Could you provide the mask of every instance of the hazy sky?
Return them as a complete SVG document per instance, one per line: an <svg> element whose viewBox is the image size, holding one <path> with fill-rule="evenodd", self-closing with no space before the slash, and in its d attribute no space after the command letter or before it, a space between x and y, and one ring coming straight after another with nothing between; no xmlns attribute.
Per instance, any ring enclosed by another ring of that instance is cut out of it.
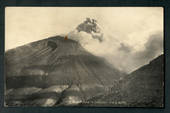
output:
<svg viewBox="0 0 170 113"><path fill-rule="evenodd" d="M96 19L101 28L104 35L105 40L102 44L96 41L89 43L86 47L89 51L93 52L97 55L105 57L116 66L120 69L130 72L136 68L147 63L147 62L163 52L163 7L57 7L7 7L5 10L5 50L11 49L34 41L42 39L59 34L67 34L74 29L88 17Z"/></svg>

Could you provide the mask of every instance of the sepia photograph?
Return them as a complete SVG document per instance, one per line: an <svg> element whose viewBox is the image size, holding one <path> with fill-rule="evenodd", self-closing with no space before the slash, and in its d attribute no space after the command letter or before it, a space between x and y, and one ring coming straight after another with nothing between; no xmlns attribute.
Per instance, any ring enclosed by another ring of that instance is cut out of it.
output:
<svg viewBox="0 0 170 113"><path fill-rule="evenodd" d="M61 106L92 107L154 107L164 108L164 24L163 7L5 7L5 51L4 98L4 107L57 107Z"/></svg>

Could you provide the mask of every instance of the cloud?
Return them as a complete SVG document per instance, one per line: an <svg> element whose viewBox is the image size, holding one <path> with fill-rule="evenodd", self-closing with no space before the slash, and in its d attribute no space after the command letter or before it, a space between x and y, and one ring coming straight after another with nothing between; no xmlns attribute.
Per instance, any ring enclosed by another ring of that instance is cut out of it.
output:
<svg viewBox="0 0 170 113"><path fill-rule="evenodd" d="M91 34L92 38L97 39L101 42L103 41L103 33L101 33L101 31L98 25L97 24L97 20L89 18L85 18L87 19L82 23L77 26L76 30L79 32L83 31L84 32L89 33L87 34Z"/></svg>
<svg viewBox="0 0 170 113"><path fill-rule="evenodd" d="M78 32L76 29L68 34L68 37L79 42L82 46L84 48L88 51L97 56L103 57L104 58L111 64L118 69L125 72L129 73L142 66L145 64L149 63L150 61L162 53L163 53L163 34L162 32L158 32L156 31L149 36L148 37L146 41L143 45L143 48L139 49L141 50L136 50L130 45L124 42L120 42L119 44L112 38L107 37L104 33L103 38L104 39L101 43L99 40L92 37L92 34L82 31Z"/></svg>
<svg viewBox="0 0 170 113"><path fill-rule="evenodd" d="M157 33L155 33L151 35L150 36L148 40L144 45L144 49L140 51L135 52L133 56L134 60L135 58L135 63L141 65L139 64L143 64L143 62L146 62L152 59L158 55L162 53L163 53L163 36L162 34L164 33L159 32Z"/></svg>
<svg viewBox="0 0 170 113"><path fill-rule="evenodd" d="M132 49L134 48L125 43L120 43L120 45L118 49L119 52L117 56L113 56L116 61L111 60L113 61L113 62L119 69L129 73L142 66L148 63L156 57L163 53L163 32L157 31L153 32L155 33L150 34L150 36L148 36L148 40L143 44L143 49L138 50Z"/></svg>
<svg viewBox="0 0 170 113"><path fill-rule="evenodd" d="M120 43L120 47L118 49L119 51L123 51L125 53L130 53L133 49L134 48L124 43Z"/></svg>

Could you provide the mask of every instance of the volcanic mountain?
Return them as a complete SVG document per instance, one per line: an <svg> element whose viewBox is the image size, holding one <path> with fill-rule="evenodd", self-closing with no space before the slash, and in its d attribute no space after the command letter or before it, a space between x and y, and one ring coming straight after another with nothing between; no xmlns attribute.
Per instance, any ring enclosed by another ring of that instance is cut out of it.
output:
<svg viewBox="0 0 170 113"><path fill-rule="evenodd" d="M66 39L61 36L55 36L46 39L35 42L22 46L9 50L5 54L5 69L6 79L5 104L8 106L44 106L72 105L85 102L87 100L99 94L103 94L107 92L108 88L113 86L119 79L123 74L113 67L106 61L102 58L95 56L87 51L76 41L70 39Z"/></svg>

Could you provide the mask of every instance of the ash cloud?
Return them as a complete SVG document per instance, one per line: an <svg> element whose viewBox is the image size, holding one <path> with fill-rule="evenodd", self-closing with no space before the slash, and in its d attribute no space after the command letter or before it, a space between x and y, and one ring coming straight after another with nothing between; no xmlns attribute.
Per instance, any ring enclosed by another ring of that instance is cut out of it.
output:
<svg viewBox="0 0 170 113"><path fill-rule="evenodd" d="M82 32L82 31L92 35L92 38L99 40L101 43L103 40L103 33L101 33L101 29L99 27L97 23L97 20L88 18L86 18L86 20L82 23L78 25L76 29L78 32Z"/></svg>
<svg viewBox="0 0 170 113"><path fill-rule="evenodd" d="M91 24L93 23L92 21L96 22L96 21L87 19L88 20L86 20L80 24L79 24L77 28L69 33L68 32L68 37L79 42L82 46L84 48L88 51L97 56L103 57L104 58L115 67L121 71L128 73L129 73L144 65L148 63L153 59L159 55L163 53L163 37L162 32L155 32L146 38L144 39L147 39L146 44L145 42L143 46L140 45L140 51L139 49L137 50L136 51L135 46L129 44L128 41L124 40L120 40L120 41L115 40L114 35L110 36L111 35L107 35L107 32L102 33L100 29L98 32L97 28L98 29L97 27L102 28L96 23L97 25L98 26ZM96 35L97 37L99 33L99 38L95 38ZM102 38L102 40L98 39L101 38ZM100 35L101 33L102 35L102 36Z"/></svg>

